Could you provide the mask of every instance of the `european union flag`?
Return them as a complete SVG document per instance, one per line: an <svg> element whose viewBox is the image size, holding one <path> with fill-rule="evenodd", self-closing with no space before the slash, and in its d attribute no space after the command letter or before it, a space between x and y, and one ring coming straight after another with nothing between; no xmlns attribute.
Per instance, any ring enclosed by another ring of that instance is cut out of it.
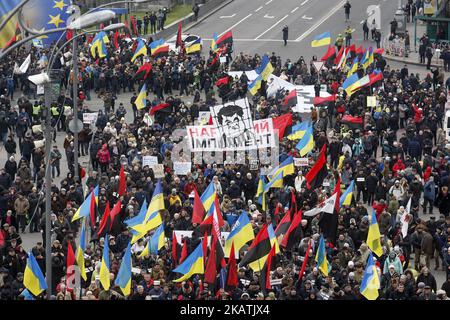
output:
<svg viewBox="0 0 450 320"><path fill-rule="evenodd" d="M66 22L69 16L68 9L71 4L71 0L31 0L28 4L24 6L23 11L24 19L28 23L30 28L41 32L53 29L66 28ZM47 47L58 40L61 36L61 31L56 33L53 33L37 38L42 40L43 45Z"/></svg>

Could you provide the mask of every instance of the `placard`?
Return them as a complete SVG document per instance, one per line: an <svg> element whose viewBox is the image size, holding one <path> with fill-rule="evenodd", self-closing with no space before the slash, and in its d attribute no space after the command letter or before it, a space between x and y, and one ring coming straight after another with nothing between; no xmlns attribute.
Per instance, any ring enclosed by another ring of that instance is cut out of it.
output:
<svg viewBox="0 0 450 320"><path fill-rule="evenodd" d="M163 164L155 164L157 165L153 165L152 169L154 173L155 178L163 178L165 177L164 172L164 168Z"/></svg>
<svg viewBox="0 0 450 320"><path fill-rule="evenodd" d="M211 115L210 111L200 111L199 114L198 121L197 119L198 125L207 125L209 123L210 115Z"/></svg>
<svg viewBox="0 0 450 320"><path fill-rule="evenodd" d="M363 177L359 177L355 180L357 180L357 182L364 182L365 180L365 178Z"/></svg>
<svg viewBox="0 0 450 320"><path fill-rule="evenodd" d="M152 168L154 167L154 165L158 164L158 160L156 156L143 156L142 159L142 165L143 167L148 166Z"/></svg>
<svg viewBox="0 0 450 320"><path fill-rule="evenodd" d="M98 113L83 113L83 123L88 124L92 124L92 125L96 123L98 117Z"/></svg>
<svg viewBox="0 0 450 320"><path fill-rule="evenodd" d="M192 162L174 162L174 171L176 175L186 175L191 172L192 164Z"/></svg>
<svg viewBox="0 0 450 320"><path fill-rule="evenodd" d="M250 160L249 165L251 171L257 171L259 168L259 160L255 159L251 159L253 160Z"/></svg>
<svg viewBox="0 0 450 320"><path fill-rule="evenodd" d="M367 106L370 107L375 107L377 105L377 101L375 96L367 96Z"/></svg>
<svg viewBox="0 0 450 320"><path fill-rule="evenodd" d="M309 164L309 159L307 158L293 158L294 162L294 166L299 167L307 167Z"/></svg>
<svg viewBox="0 0 450 320"><path fill-rule="evenodd" d="M37 85L37 95L43 95L45 91L44 90L44 85Z"/></svg>
<svg viewBox="0 0 450 320"><path fill-rule="evenodd" d="M219 59L220 63L226 63L227 60L226 57L220 57Z"/></svg>

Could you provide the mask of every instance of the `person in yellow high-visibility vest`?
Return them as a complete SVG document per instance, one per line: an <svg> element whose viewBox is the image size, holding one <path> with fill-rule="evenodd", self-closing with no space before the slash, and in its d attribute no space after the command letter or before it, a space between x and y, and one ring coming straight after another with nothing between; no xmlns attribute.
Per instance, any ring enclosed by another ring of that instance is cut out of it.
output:
<svg viewBox="0 0 450 320"><path fill-rule="evenodd" d="M32 117L33 121L39 121L41 117L41 105L36 101L32 108Z"/></svg>
<svg viewBox="0 0 450 320"><path fill-rule="evenodd" d="M52 125L57 128L58 131L61 131L59 118L60 112L60 111L57 105L55 104L53 104L50 109L51 114L52 118Z"/></svg>

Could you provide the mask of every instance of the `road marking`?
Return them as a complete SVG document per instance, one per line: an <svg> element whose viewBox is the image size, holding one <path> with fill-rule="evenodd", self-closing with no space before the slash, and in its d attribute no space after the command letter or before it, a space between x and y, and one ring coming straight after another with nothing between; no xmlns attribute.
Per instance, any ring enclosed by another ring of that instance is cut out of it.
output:
<svg viewBox="0 0 450 320"><path fill-rule="evenodd" d="M293 13L300 7L297 7L295 8L290 12Z"/></svg>
<svg viewBox="0 0 450 320"><path fill-rule="evenodd" d="M296 41L300 41L307 37L310 34L315 30L323 23L339 10L346 2L348 0L342 0L339 4L329 11L330 12L323 17L315 24L311 27L304 33L297 38Z"/></svg>
<svg viewBox="0 0 450 320"><path fill-rule="evenodd" d="M226 33L228 31L232 29L238 25L249 17L253 15L251 13L245 17L244 18L240 20L236 23L230 27L220 34L217 36L219 37Z"/></svg>
<svg viewBox="0 0 450 320"><path fill-rule="evenodd" d="M272 19L275 17L273 16L268 16L268 14L267 14L263 17L266 18Z"/></svg>
<svg viewBox="0 0 450 320"><path fill-rule="evenodd" d="M284 42L284 40L278 39L233 39L234 42ZM211 41L214 39L210 38L202 38L202 40L207 41ZM297 43L298 43L297 41L293 40L287 40L288 42Z"/></svg>
<svg viewBox="0 0 450 320"><path fill-rule="evenodd" d="M263 6L261 6L254 11L257 12L263 8Z"/></svg>
<svg viewBox="0 0 450 320"><path fill-rule="evenodd" d="M272 2L274 0L270 0L265 3L266 5Z"/></svg>
<svg viewBox="0 0 450 320"><path fill-rule="evenodd" d="M268 29L255 38L256 41L258 39L272 29L285 19L290 15L285 15L284 17L279 20L273 25Z"/></svg>
<svg viewBox="0 0 450 320"><path fill-rule="evenodd" d="M230 16L220 16L221 19L228 18L232 18L237 14L234 14Z"/></svg>
<svg viewBox="0 0 450 320"><path fill-rule="evenodd" d="M310 17L307 17L305 14L304 16L303 14L302 19L308 20L312 20L314 18Z"/></svg>
<svg viewBox="0 0 450 320"><path fill-rule="evenodd" d="M307 0L303 1L300 5L302 6L308 2L310 0Z"/></svg>

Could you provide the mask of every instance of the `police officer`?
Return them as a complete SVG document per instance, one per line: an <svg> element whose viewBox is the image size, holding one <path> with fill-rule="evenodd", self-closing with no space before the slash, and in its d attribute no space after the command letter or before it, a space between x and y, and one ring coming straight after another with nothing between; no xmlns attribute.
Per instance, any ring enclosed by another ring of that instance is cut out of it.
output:
<svg viewBox="0 0 450 320"><path fill-rule="evenodd" d="M41 105L36 101L33 106L32 111L32 117L33 121L38 122L40 122L39 121L41 117Z"/></svg>
<svg viewBox="0 0 450 320"><path fill-rule="evenodd" d="M52 126L57 127L57 130L60 131L61 131L60 125L59 122L60 122L59 119L60 111L57 104L53 104L50 109L52 118Z"/></svg>

